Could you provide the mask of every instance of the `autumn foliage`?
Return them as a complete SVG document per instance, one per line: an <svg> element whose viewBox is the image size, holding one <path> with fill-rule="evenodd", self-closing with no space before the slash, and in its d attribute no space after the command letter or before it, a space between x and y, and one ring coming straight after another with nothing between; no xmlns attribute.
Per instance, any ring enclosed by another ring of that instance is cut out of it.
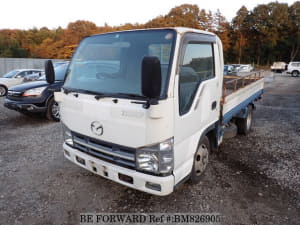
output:
<svg viewBox="0 0 300 225"><path fill-rule="evenodd" d="M290 6L284 3L272 2L268 4L263 4L256 6L251 12L244 6L239 9L232 21L228 22L219 10L215 13L201 9L196 5L185 4L172 8L168 14L159 16L151 20L144 24L126 24L114 27L107 25L99 27L92 22L79 20L79 21L69 23L66 29L59 27L56 29L50 30L45 27L39 29L35 28L28 30L10 30L8 29L0 30L0 57L22 57L45 58L54 58L69 59L81 39L86 36L99 33L135 29L166 27L173 27L178 26L195 28L216 33L221 39L223 43L225 61L233 63L251 63L263 65L272 63L274 61L285 61L300 60L300 0Z"/></svg>

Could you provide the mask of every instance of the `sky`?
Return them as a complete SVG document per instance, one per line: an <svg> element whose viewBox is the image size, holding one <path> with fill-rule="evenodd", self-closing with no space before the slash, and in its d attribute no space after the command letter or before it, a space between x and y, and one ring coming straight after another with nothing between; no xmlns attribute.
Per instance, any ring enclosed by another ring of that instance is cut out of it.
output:
<svg viewBox="0 0 300 225"><path fill-rule="evenodd" d="M1 0L0 29L26 29L46 27L53 29L59 27L66 28L69 22L74 22L77 20L86 20L94 23L98 26L102 26L106 23L111 26L116 26L128 23L144 23L158 16L167 14L173 8L182 4L196 4L201 9L210 10L215 13L219 9L229 22L235 16L237 11L244 5L249 11L259 4L266 4L273 1L269 0L146 0L59 0ZM292 4L296 1L288 0L279 0L280 3L285 3Z"/></svg>

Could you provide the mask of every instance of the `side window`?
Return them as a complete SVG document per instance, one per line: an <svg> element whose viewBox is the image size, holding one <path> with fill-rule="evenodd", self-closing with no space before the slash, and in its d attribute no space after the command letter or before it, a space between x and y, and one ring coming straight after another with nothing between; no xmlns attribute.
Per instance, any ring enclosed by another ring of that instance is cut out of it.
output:
<svg viewBox="0 0 300 225"><path fill-rule="evenodd" d="M300 63L292 63L291 66L294 67L300 67Z"/></svg>
<svg viewBox="0 0 300 225"><path fill-rule="evenodd" d="M17 77L22 78L26 75L27 72L25 71L22 72L17 75Z"/></svg>
<svg viewBox="0 0 300 225"><path fill-rule="evenodd" d="M205 80L210 79L215 77L214 65L213 50L213 44L209 43L190 42L186 44L182 60L180 67L179 76L179 105L180 115L184 114L188 112L191 106L196 92L201 82Z"/></svg>

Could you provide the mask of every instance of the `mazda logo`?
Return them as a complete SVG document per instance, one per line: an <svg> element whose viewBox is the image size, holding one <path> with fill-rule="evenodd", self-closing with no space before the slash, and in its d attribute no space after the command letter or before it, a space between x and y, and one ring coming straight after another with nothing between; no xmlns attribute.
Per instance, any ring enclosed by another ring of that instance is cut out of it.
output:
<svg viewBox="0 0 300 225"><path fill-rule="evenodd" d="M103 133L103 127L101 123L97 121L95 121L91 123L91 129L92 133L97 134L95 135L101 136Z"/></svg>

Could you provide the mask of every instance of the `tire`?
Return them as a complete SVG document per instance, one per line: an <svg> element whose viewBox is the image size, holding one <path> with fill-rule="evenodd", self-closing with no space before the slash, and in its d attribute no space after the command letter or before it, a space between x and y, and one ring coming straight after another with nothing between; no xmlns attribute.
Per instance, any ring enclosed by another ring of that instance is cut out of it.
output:
<svg viewBox="0 0 300 225"><path fill-rule="evenodd" d="M60 117L59 106L57 102L55 101L53 97L49 100L49 102L48 103L46 115L47 119L48 119L52 121L56 121L56 122L60 121Z"/></svg>
<svg viewBox="0 0 300 225"><path fill-rule="evenodd" d="M7 89L4 85L0 85L0 97L2 97L6 95L7 93Z"/></svg>
<svg viewBox="0 0 300 225"><path fill-rule="evenodd" d="M238 133L241 134L246 135L251 132L253 117L253 108L250 104L248 107L248 111L246 117L247 118L239 118L236 120L236 124L238 129Z"/></svg>
<svg viewBox="0 0 300 225"><path fill-rule="evenodd" d="M291 75L292 77L297 76L299 76L299 72L295 70L293 71L292 71Z"/></svg>
<svg viewBox="0 0 300 225"><path fill-rule="evenodd" d="M191 183L196 184L200 182L203 174L208 164L208 159L210 151L210 144L209 140L207 136L204 136L199 142L196 153L195 153L193 165L190 178Z"/></svg>

